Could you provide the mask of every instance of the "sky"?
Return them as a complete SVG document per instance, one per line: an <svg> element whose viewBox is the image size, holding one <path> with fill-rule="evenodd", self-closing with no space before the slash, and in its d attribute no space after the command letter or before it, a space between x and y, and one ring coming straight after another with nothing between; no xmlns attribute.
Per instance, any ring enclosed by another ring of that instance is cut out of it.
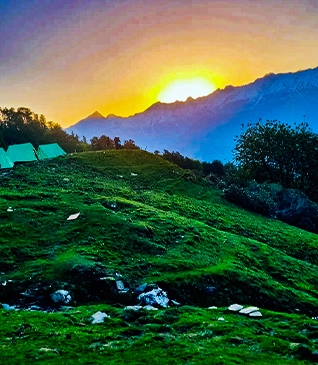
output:
<svg viewBox="0 0 318 365"><path fill-rule="evenodd" d="M183 79L198 77L208 80L218 89L230 84L237 86L249 83L268 73L292 72L318 66L318 0L112 0L0 0L0 107L26 107L66 127L75 123L97 110L104 115L112 114L126 116L141 112L157 101L160 94L170 83Z"/></svg>

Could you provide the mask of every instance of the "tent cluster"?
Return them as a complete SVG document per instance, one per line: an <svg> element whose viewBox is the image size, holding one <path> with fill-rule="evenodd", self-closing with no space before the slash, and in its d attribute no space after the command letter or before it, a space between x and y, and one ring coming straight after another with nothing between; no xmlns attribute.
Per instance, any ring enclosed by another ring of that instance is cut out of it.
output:
<svg viewBox="0 0 318 365"><path fill-rule="evenodd" d="M9 146L6 153L3 148L0 148L0 169L5 169L12 168L15 163L22 163L53 158L66 154L66 152L56 143L44 145L39 145L37 152L31 143L26 143L22 144L13 145Z"/></svg>

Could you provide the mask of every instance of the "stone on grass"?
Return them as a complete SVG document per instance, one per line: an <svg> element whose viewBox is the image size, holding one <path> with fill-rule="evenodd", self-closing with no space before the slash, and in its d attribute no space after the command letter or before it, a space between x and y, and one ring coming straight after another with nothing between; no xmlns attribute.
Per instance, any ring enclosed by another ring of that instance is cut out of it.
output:
<svg viewBox="0 0 318 365"><path fill-rule="evenodd" d="M4 304L2 304L3 309L8 310L14 310L17 308L15 306L11 306L7 304L2 303Z"/></svg>
<svg viewBox="0 0 318 365"><path fill-rule="evenodd" d="M158 289L154 289L146 293L143 293L138 296L137 300L141 302L142 305L152 305L164 307L167 307L168 305L169 300L166 292L159 288Z"/></svg>
<svg viewBox="0 0 318 365"><path fill-rule="evenodd" d="M245 308L239 311L240 314L250 314L250 313L258 311L260 309L257 307L248 307L246 308Z"/></svg>
<svg viewBox="0 0 318 365"><path fill-rule="evenodd" d="M244 306L237 304L232 304L234 305L230 305L228 308L229 310L234 311L238 311L244 308L242 307Z"/></svg>
<svg viewBox="0 0 318 365"><path fill-rule="evenodd" d="M143 307L143 309L148 310L158 310L158 308L154 307L151 305L147 305Z"/></svg>
<svg viewBox="0 0 318 365"><path fill-rule="evenodd" d="M219 320L217 321L222 321L222 322L226 320L222 317L221 317L217 319Z"/></svg>
<svg viewBox="0 0 318 365"><path fill-rule="evenodd" d="M248 315L251 317L262 317L262 316L261 312L257 311L253 312Z"/></svg>
<svg viewBox="0 0 318 365"><path fill-rule="evenodd" d="M208 309L217 309L217 307L215 306L210 306L212 307L208 307Z"/></svg>
<svg viewBox="0 0 318 365"><path fill-rule="evenodd" d="M58 290L50 295L50 296L54 303L59 304L68 304L70 301L71 303L72 298L69 292L65 290Z"/></svg>
<svg viewBox="0 0 318 365"><path fill-rule="evenodd" d="M134 290L134 294L138 295L144 292L147 287L147 283L145 283L139 286Z"/></svg>
<svg viewBox="0 0 318 365"><path fill-rule="evenodd" d="M71 215L66 219L69 220L74 220L78 218L80 214L81 213L78 213Z"/></svg>
<svg viewBox="0 0 318 365"><path fill-rule="evenodd" d="M134 306L126 306L125 309L126 310L138 311L139 310L143 308L144 307L136 305Z"/></svg>
<svg viewBox="0 0 318 365"><path fill-rule="evenodd" d="M106 313L99 311L94 314L93 314L91 318L92 318L92 324L103 323L105 318L109 318L110 316L109 317Z"/></svg>
<svg viewBox="0 0 318 365"><path fill-rule="evenodd" d="M170 300L171 304L173 304L175 306L179 306L182 304L174 300Z"/></svg>
<svg viewBox="0 0 318 365"><path fill-rule="evenodd" d="M116 282L116 286L118 291L122 291L126 289L125 288L124 284L121 280L117 280Z"/></svg>

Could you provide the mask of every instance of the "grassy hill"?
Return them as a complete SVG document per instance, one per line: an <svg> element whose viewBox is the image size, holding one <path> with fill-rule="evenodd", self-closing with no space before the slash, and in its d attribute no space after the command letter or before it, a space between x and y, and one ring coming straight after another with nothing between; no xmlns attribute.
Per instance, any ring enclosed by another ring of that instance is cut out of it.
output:
<svg viewBox="0 0 318 365"><path fill-rule="evenodd" d="M27 308L41 299L44 308L50 303L49 294L59 289L69 290L73 299L70 309L52 313L24 310L0 310L0 363L51 364L62 363L123 364L303 364L315 362L318 348L318 322L310 318L318 315L318 241L316 235L244 210L225 201L220 192L212 189L206 182L196 179L193 174L147 152L123 150L76 154L30 165L22 165L0 178L1 189L0 204L0 272L0 302ZM168 297L181 303L181 307L133 312L125 310L125 305L136 304L135 288L142 283L155 283L168 292ZM234 303L262 307L263 317L258 320L227 311L227 306ZM100 309L111 316L101 324L91 324L89 317ZM113 287L117 277L131 290L119 294ZM79 218L67 221L69 215L80 212Z"/></svg>

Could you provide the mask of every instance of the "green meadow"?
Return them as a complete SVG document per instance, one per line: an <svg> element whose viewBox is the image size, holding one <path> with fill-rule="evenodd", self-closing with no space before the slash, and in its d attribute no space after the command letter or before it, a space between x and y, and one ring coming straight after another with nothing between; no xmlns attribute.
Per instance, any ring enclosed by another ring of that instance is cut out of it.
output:
<svg viewBox="0 0 318 365"><path fill-rule="evenodd" d="M222 191L214 189L209 182L150 153L130 150L80 153L27 165L20 165L0 177L1 190L0 201L0 303L20 306L19 310L0 309L0 364L222 364L226 365L243 364L313 364L318 362L318 321L311 318L318 316L318 235L248 211L226 201L222 196ZM179 302L180 306L139 311L127 310L125 306L138 304L134 289L144 283L154 283L167 292L169 298ZM59 289L69 290L72 300L70 304L55 311L45 311L45 305L50 306L50 294ZM229 311L228 306L235 303L259 307L263 317L253 318ZM98 310L110 315L103 323L92 324L91 317ZM124 293L114 291L112 282L117 276L129 290ZM30 305L42 303L44 310L30 310ZM69 215L80 213L76 220L67 220Z"/></svg>

